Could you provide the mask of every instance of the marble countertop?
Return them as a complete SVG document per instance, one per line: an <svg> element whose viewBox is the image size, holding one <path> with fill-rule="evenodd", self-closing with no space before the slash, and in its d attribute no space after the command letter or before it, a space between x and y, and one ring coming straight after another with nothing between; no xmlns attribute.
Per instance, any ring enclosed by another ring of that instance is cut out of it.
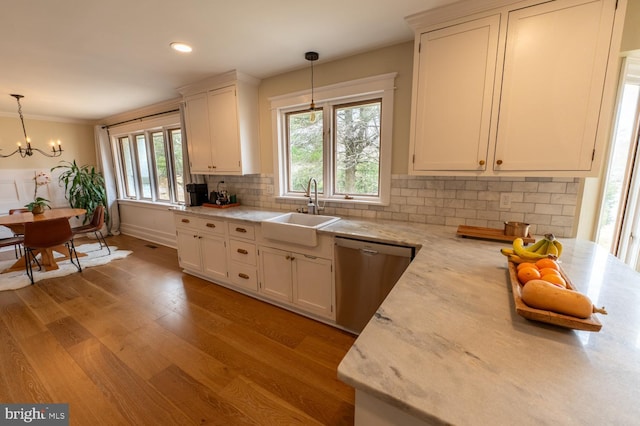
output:
<svg viewBox="0 0 640 426"><path fill-rule="evenodd" d="M526 320L515 313L505 258L498 252L506 243L456 237L456 228L393 222L344 219L322 228L322 232L386 242L396 242L423 247L340 364L338 374L341 380L418 418L436 424L505 424L536 425L637 424L640 415L640 275L598 246L588 241L563 239L562 267L578 289L589 296L597 306L605 306L609 314L598 317L603 325L600 332L577 331ZM236 211L205 208L187 208L191 212L257 222L283 213L244 208Z"/></svg>

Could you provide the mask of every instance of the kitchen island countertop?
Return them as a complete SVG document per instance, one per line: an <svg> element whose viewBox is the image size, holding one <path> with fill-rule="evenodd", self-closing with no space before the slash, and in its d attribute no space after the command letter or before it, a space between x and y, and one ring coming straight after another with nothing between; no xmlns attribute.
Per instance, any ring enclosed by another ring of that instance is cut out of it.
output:
<svg viewBox="0 0 640 426"><path fill-rule="evenodd" d="M323 233L414 245L422 248L338 367L339 378L369 396L427 424L561 425L638 424L640 415L640 275L592 242L562 238L565 248L561 260L563 269L577 288L590 297L597 306L605 306L609 314L597 316L603 325L600 332L577 331L526 320L516 314L509 282L506 258L498 252L509 243L457 237L455 228L399 222L353 220L346 218L321 229ZM212 215L257 222L283 213L244 208L236 211L203 211ZM187 208L194 213L202 214L203 208Z"/></svg>

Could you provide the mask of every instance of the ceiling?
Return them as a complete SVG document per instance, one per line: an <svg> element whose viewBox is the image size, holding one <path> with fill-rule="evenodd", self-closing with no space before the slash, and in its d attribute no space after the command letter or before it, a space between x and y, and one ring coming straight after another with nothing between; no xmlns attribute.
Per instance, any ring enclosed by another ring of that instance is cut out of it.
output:
<svg viewBox="0 0 640 426"><path fill-rule="evenodd" d="M21 100L24 116L91 121L177 97L177 88L213 75L236 69L259 78L263 78L307 66L304 53L312 49L320 53L320 63L412 39L412 32L404 18L409 15L449 3L456 0L331 0L318 1L300 0L108 0L30 0L9 2L0 15L0 55L3 64L0 76L0 114L17 114L17 103L9 94L16 93L26 96ZM171 41L182 41L191 44L194 50L189 54L181 54L168 48Z"/></svg>

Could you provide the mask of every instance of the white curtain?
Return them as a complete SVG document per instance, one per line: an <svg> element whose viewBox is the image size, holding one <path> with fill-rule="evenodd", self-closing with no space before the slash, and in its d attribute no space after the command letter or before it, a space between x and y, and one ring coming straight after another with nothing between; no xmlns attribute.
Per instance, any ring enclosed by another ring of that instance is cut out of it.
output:
<svg viewBox="0 0 640 426"><path fill-rule="evenodd" d="M108 233L112 235L118 235L120 232L120 220L117 199L116 177L115 173L113 157L108 130L100 125L94 126L94 132L96 148L97 169L101 172L105 179L107 202L107 209L109 217L107 228Z"/></svg>

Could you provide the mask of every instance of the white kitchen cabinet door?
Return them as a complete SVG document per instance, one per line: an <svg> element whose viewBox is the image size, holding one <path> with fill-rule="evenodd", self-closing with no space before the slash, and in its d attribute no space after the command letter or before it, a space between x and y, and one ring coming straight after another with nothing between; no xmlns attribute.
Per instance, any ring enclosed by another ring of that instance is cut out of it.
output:
<svg viewBox="0 0 640 426"><path fill-rule="evenodd" d="M185 117L190 168L192 173L210 173L213 165L212 158L211 141L209 131L209 120L208 101L206 93L196 95L185 98Z"/></svg>
<svg viewBox="0 0 640 426"><path fill-rule="evenodd" d="M216 237L205 235L203 235L200 240L202 250L203 266L203 270L204 274L213 279L227 281L227 252L224 237Z"/></svg>
<svg viewBox="0 0 640 426"><path fill-rule="evenodd" d="M201 247L198 235L195 231L188 230L177 228L177 241L179 264L181 268L202 272Z"/></svg>
<svg viewBox="0 0 640 426"><path fill-rule="evenodd" d="M262 247L259 254L261 271L261 282L259 291L267 297L291 303L292 301L292 275L291 254L286 251L275 249Z"/></svg>
<svg viewBox="0 0 640 426"><path fill-rule="evenodd" d="M615 11L614 0L566 0L546 3L514 11L509 13L497 135L494 165L495 171L575 171L587 171L591 169L604 86L611 33Z"/></svg>
<svg viewBox="0 0 640 426"><path fill-rule="evenodd" d="M208 92L209 131L211 139L213 165L215 173L240 172L241 168L240 143L238 117L236 94L236 85Z"/></svg>
<svg viewBox="0 0 640 426"><path fill-rule="evenodd" d="M413 109L410 148L413 155L410 169L414 171L443 170L485 170L490 133L490 127L500 16L494 15L433 31L421 33L417 68L415 68Z"/></svg>
<svg viewBox="0 0 640 426"><path fill-rule="evenodd" d="M332 261L302 254L294 254L293 269L293 280L294 284L293 297L293 303L299 306L306 311L328 318L335 319L335 315L333 307L333 298L334 300Z"/></svg>

